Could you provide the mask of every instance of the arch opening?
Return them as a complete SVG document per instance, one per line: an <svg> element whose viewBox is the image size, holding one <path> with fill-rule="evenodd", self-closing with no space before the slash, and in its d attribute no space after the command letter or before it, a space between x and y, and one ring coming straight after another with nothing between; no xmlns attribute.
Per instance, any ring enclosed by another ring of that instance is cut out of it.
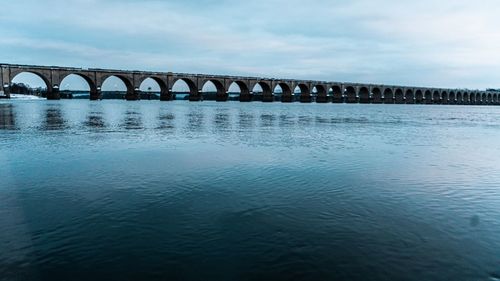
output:
<svg viewBox="0 0 500 281"><path fill-rule="evenodd" d="M369 103L371 102L370 93L369 89L366 87L361 87L359 91L359 102L362 103Z"/></svg>
<svg viewBox="0 0 500 281"><path fill-rule="evenodd" d="M223 83L217 80L208 80L203 84L202 88L202 92L201 94L203 100L220 101L220 102L229 100L228 99L228 94L225 89Z"/></svg>
<svg viewBox="0 0 500 281"><path fill-rule="evenodd" d="M423 104L424 102L424 94L422 90L417 90L415 93L415 103L418 104Z"/></svg>
<svg viewBox="0 0 500 281"><path fill-rule="evenodd" d="M405 103L408 104L414 104L415 102L415 96L413 90L409 89L405 92Z"/></svg>
<svg viewBox="0 0 500 281"><path fill-rule="evenodd" d="M69 74L62 79L60 85L60 94L61 98L89 99L94 100L99 99L100 95L97 90L96 86L92 80L88 77L78 74Z"/></svg>
<svg viewBox="0 0 500 281"><path fill-rule="evenodd" d="M129 80L123 77L113 75L108 77L103 80L101 87L102 98L111 99L138 99L135 98L133 86Z"/></svg>
<svg viewBox="0 0 500 281"><path fill-rule="evenodd" d="M389 104L395 103L394 102L394 95L392 89L388 88L387 87L384 91L383 95L384 103Z"/></svg>
<svg viewBox="0 0 500 281"><path fill-rule="evenodd" d="M475 104L476 100L476 96L475 93L470 93L469 98L469 104Z"/></svg>
<svg viewBox="0 0 500 281"><path fill-rule="evenodd" d="M470 102L470 93L468 92L464 92L463 95L463 104L469 104Z"/></svg>
<svg viewBox="0 0 500 281"><path fill-rule="evenodd" d="M432 102L432 92L430 90L426 90L428 91L425 91L424 97L426 105L427 104L431 104Z"/></svg>
<svg viewBox="0 0 500 281"><path fill-rule="evenodd" d="M228 92L228 100L234 101L249 102L253 100L253 98L249 91L248 87L244 82L240 81L234 81L229 85Z"/></svg>
<svg viewBox="0 0 500 281"><path fill-rule="evenodd" d="M456 96L456 100L455 103L458 104L463 104L463 96L462 92L457 92Z"/></svg>
<svg viewBox="0 0 500 281"><path fill-rule="evenodd" d="M289 86L285 83L278 83L275 87L273 91L274 95L278 98L283 102L294 102L295 100L295 96L292 92Z"/></svg>
<svg viewBox="0 0 500 281"><path fill-rule="evenodd" d="M395 103L400 104L404 104L405 102L405 97L402 89L396 89L395 94L395 99L394 97Z"/></svg>
<svg viewBox="0 0 500 281"><path fill-rule="evenodd" d="M372 102L378 104L383 103L382 91L378 88L373 88L372 91Z"/></svg>
<svg viewBox="0 0 500 281"><path fill-rule="evenodd" d="M312 92L312 95L317 103L328 103L331 97L332 92L329 90L328 92L327 89L322 85L317 85L315 86L314 86L311 92Z"/></svg>
<svg viewBox="0 0 500 281"><path fill-rule="evenodd" d="M337 103L342 103L343 101L343 94L340 86L336 85L335 85L331 87L332 95L332 102Z"/></svg>
<svg viewBox="0 0 500 281"><path fill-rule="evenodd" d="M13 77L9 86L9 90L12 98L21 98L31 96L47 98L50 93L52 88L49 82L45 77L40 74L32 72L22 72L17 74Z"/></svg>
<svg viewBox="0 0 500 281"><path fill-rule="evenodd" d="M451 104L455 104L457 103L456 99L456 95L455 92L451 91L448 96L448 103Z"/></svg>
<svg viewBox="0 0 500 281"><path fill-rule="evenodd" d="M346 102L349 103L356 103L358 99L357 100L357 96L355 88L351 86L349 86L345 88L345 92Z"/></svg>
<svg viewBox="0 0 500 281"><path fill-rule="evenodd" d="M441 95L440 105L441 104L448 104L449 102L449 96L447 92L445 91L443 91Z"/></svg>
<svg viewBox="0 0 500 281"><path fill-rule="evenodd" d="M309 88L307 85L301 83L296 86L294 90L294 94L295 98L298 94L299 98L299 101L303 103L308 103L312 101L311 91L310 93Z"/></svg>
<svg viewBox="0 0 500 281"><path fill-rule="evenodd" d="M161 99L162 100L168 100L171 98L164 98L166 94L167 95L168 95L168 91L166 86L164 82L157 78L149 77L142 81L139 87L140 95L140 99L155 100Z"/></svg>
<svg viewBox="0 0 500 281"><path fill-rule="evenodd" d="M260 81L255 84L252 89L251 95L253 96L253 100L265 102L271 102L275 101L275 97L270 85L268 83Z"/></svg>
<svg viewBox="0 0 500 281"><path fill-rule="evenodd" d="M199 101L201 98L199 94L198 90L194 82L189 79L185 78L179 78L181 79L174 80L171 90L169 91L172 95L172 99L177 100L182 100Z"/></svg>
<svg viewBox="0 0 500 281"><path fill-rule="evenodd" d="M441 96L439 92L439 90L438 92L437 90L433 92L432 100L434 104L439 104L441 100Z"/></svg>

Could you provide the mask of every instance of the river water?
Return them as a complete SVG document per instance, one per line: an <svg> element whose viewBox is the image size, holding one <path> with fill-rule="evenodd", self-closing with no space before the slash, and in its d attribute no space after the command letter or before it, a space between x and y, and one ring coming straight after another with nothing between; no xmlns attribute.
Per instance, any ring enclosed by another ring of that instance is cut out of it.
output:
<svg viewBox="0 0 500 281"><path fill-rule="evenodd" d="M498 280L500 276L500 107L425 105L373 105L185 102L142 101L138 102L69 100L57 101L12 101L0 101L0 280L380 280Z"/></svg>

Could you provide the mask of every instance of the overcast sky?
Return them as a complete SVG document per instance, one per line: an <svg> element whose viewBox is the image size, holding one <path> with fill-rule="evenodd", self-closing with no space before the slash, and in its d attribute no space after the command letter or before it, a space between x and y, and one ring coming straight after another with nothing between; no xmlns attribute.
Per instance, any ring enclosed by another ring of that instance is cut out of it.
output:
<svg viewBox="0 0 500 281"><path fill-rule="evenodd" d="M399 0L230 0L43 0L2 1L2 14L0 18L0 62L11 63L149 70L197 73L208 73L344 81L459 88L464 87L475 88L500 87L500 2L496 0L411 1Z"/></svg>

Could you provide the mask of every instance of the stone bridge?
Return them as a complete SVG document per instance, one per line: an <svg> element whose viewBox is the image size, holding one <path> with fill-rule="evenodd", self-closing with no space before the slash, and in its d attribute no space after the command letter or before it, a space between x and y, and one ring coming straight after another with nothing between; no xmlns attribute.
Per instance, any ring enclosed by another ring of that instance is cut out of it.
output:
<svg viewBox="0 0 500 281"><path fill-rule="evenodd" d="M15 76L25 72L37 75L44 81L47 87L47 99L55 100L60 99L59 87L64 78L72 74L80 76L88 83L90 90L90 100L98 100L102 97L101 86L106 79L112 76L119 78L126 86L125 99L130 100L139 100L141 95L140 87L143 81L150 78L156 81L160 88L160 100L167 101L173 98L172 88L176 81L183 80L189 88L189 101L199 101L203 99L202 90L204 85L209 81L215 85L217 91L216 96L216 101L227 101L229 97L228 91L233 82L240 87L239 101L248 102L254 100L254 96L260 95L263 102L271 102L276 100L275 90L279 85L282 89L281 102L293 102L295 95L300 95L300 102L337 103L348 103L445 104L496 105L500 105L500 93L495 92L465 89L451 89L368 84L321 81L279 79L216 75L192 74L165 72L156 72L76 68L64 67L0 64L0 83L4 97L10 97L10 87ZM262 91L254 92L255 85L259 85Z"/></svg>

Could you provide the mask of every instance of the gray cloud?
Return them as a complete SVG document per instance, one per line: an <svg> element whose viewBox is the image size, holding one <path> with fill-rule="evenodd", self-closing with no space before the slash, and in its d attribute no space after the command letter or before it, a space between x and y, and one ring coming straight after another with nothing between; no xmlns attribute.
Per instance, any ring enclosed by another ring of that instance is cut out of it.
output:
<svg viewBox="0 0 500 281"><path fill-rule="evenodd" d="M327 80L434 86L483 88L499 86L500 80L500 33L498 33L500 5L492 0L473 2L463 0L434 2L429 0L411 1L381 0L377 1L359 0L349 1L331 0L289 1L279 0L229 1L198 0L182 1L54 0L42 1L19 0L5 3L5 10L11 11L0 19L0 32L5 37L0 42L0 61L12 63L48 64L189 72L218 73Z"/></svg>

